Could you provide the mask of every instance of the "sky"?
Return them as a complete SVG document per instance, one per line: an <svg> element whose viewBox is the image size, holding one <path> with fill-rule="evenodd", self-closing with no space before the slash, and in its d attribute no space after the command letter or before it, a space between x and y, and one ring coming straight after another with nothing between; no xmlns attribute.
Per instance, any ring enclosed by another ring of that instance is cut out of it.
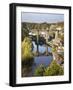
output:
<svg viewBox="0 0 73 90"><path fill-rule="evenodd" d="M28 13L22 12L21 16L21 20L22 22L26 22L39 23L47 22L48 23L54 23L64 21L64 15L63 14L59 14L45 13L46 14L42 13Z"/></svg>

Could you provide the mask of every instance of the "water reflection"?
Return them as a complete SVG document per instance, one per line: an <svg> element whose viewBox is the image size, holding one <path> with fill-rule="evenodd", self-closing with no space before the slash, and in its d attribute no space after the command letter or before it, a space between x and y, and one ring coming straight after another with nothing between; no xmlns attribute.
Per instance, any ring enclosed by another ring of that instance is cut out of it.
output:
<svg viewBox="0 0 73 90"><path fill-rule="evenodd" d="M44 53L46 50L46 46L44 45L39 45L39 51L40 53ZM33 52L36 52L37 50L37 46L33 40L32 44L33 42ZM49 46L48 48L48 52L51 52L51 48Z"/></svg>
<svg viewBox="0 0 73 90"><path fill-rule="evenodd" d="M50 64L53 59L53 57L51 56L34 56L34 60L32 64L33 65L28 66L26 65L22 65L22 77L27 77L31 76L29 77L34 76L34 72L37 67L41 64L45 65L46 67ZM44 45L39 45L39 51L40 53L44 53L46 50L46 46ZM37 47L34 41L33 44L33 52L36 52L37 51ZM51 52L51 48L49 46L48 48L48 52Z"/></svg>
<svg viewBox="0 0 73 90"><path fill-rule="evenodd" d="M34 60L33 64L31 66L27 66L23 65L22 72L22 77L30 76L34 76L34 72L37 67L41 64L45 65L47 67L51 62L53 58L51 57L53 56L38 56L40 57L35 57Z"/></svg>

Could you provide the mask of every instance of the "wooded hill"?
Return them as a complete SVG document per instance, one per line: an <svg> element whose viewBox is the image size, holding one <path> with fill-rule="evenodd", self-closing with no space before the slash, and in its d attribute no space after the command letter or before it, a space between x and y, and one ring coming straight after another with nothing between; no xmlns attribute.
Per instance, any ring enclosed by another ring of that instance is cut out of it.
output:
<svg viewBox="0 0 73 90"><path fill-rule="evenodd" d="M36 23L26 22L22 22L21 24L22 28L35 29L42 29L40 30L48 28L49 29L51 25L61 26L59 27L63 28L64 26L64 22L52 23L45 23L47 22L41 23Z"/></svg>

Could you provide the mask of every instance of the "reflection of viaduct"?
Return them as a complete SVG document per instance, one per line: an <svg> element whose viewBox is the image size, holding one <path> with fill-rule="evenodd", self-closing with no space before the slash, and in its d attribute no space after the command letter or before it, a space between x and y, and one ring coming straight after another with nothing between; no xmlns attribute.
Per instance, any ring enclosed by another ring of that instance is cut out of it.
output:
<svg viewBox="0 0 73 90"><path fill-rule="evenodd" d="M45 55L48 55L48 42L49 32L52 31L55 33L55 40L57 40L59 32L63 32L64 31L63 28L59 27L55 25L51 25L49 29L47 27L44 29L39 29L39 26L38 29L34 29L30 30L30 33L29 34L33 36L36 35L37 37L37 55L39 55L39 35L40 35L45 38L46 42L46 50Z"/></svg>

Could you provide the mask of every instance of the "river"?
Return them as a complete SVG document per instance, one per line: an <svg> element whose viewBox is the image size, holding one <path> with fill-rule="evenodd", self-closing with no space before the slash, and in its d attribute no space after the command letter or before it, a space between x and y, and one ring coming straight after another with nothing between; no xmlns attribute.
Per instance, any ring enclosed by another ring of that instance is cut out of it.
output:
<svg viewBox="0 0 73 90"><path fill-rule="evenodd" d="M22 70L22 77L29 77L34 76L34 72L37 67L41 64L45 65L46 67L50 64L53 59L54 58L50 55L51 56L35 56L34 58L34 62L32 66L30 67L26 67L24 66ZM39 45L39 51L40 53L44 53L46 50L46 46L44 45ZM36 52L37 51L37 47L34 41L33 44L33 52ZM51 52L51 47L48 47L48 52Z"/></svg>

